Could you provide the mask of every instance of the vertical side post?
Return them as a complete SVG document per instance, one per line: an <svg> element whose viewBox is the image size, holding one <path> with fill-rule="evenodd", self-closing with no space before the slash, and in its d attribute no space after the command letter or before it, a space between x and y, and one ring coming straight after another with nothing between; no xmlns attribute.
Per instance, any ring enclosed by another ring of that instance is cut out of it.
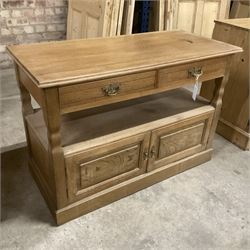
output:
<svg viewBox="0 0 250 250"><path fill-rule="evenodd" d="M215 86L212 99L211 102L211 104L215 109L214 115L211 127L210 134L208 140L207 148L213 147L212 146L212 144L218 121L220 116L222 105L222 99L224 94L224 90L227 82L228 82L230 65L231 63L231 57L232 56L228 57L227 63L225 71L225 75L223 77L215 79Z"/></svg>
<svg viewBox="0 0 250 250"><path fill-rule="evenodd" d="M58 88L49 88L44 90L44 97L43 114L45 123L47 127L47 132L49 148L49 156L51 168L53 169L54 173L55 192L57 209L59 209L67 205L67 198L66 173L64 163L64 155L61 143L61 119L59 103Z"/></svg>

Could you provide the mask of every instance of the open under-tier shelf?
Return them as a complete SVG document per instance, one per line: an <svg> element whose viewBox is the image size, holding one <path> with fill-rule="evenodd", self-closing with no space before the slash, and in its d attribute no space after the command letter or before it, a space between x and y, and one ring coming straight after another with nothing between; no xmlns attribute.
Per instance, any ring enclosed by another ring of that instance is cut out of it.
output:
<svg viewBox="0 0 250 250"><path fill-rule="evenodd" d="M181 113L187 112L203 106L208 105L208 102L200 99L195 101L192 100L191 93L187 90L182 88L162 93L132 100L83 111L69 114L62 116L61 127L62 146L65 147L78 143L101 137L146 124L152 129L153 124L150 124L157 120L176 115L181 116ZM39 111L27 117L27 121L30 127L39 139L46 149L48 144L47 135L47 131L42 114L41 109Z"/></svg>

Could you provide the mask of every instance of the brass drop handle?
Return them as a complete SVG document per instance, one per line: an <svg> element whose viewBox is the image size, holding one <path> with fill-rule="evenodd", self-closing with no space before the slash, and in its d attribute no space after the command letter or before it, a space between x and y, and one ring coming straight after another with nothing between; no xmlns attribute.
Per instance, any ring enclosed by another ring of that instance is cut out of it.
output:
<svg viewBox="0 0 250 250"><path fill-rule="evenodd" d="M156 151L155 152L155 147L153 145L150 151L150 158L151 158L155 157Z"/></svg>
<svg viewBox="0 0 250 250"><path fill-rule="evenodd" d="M117 95L120 90L120 88L119 84L109 84L109 85L102 88L102 90L105 94L105 95L109 96L113 96Z"/></svg>
<svg viewBox="0 0 250 250"><path fill-rule="evenodd" d="M195 67L193 68L188 70L188 74L193 77L195 78L195 79L197 83L199 79L203 74L202 67Z"/></svg>

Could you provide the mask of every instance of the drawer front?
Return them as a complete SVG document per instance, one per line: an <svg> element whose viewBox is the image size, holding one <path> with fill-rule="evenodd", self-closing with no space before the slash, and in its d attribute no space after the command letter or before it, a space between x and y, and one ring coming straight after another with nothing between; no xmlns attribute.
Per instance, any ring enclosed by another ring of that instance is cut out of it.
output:
<svg viewBox="0 0 250 250"><path fill-rule="evenodd" d="M183 86L183 83L190 84L195 82L195 78L194 73L198 73L201 69L202 75L198 78L201 82L221 77L225 74L226 62L226 58L219 58L217 59L212 59L183 65L170 67L159 70L159 75L158 79L159 83L159 87L164 88L169 88L167 89L175 88L179 86Z"/></svg>
<svg viewBox="0 0 250 250"><path fill-rule="evenodd" d="M212 119L213 112L212 112L196 117L184 120L180 122L157 129L152 131L151 143L149 155L148 172L157 168L179 160L186 157L190 156L201 151L205 149L207 142Z"/></svg>
<svg viewBox="0 0 250 250"><path fill-rule="evenodd" d="M145 92L149 90L153 90L156 86L155 78L155 71L150 71L148 72L140 73L108 79L92 82L83 83L70 86L62 87L59 90L61 112L64 113L75 111L88 108L95 107L111 103L117 102L131 98L135 98L141 96Z"/></svg>
<svg viewBox="0 0 250 250"><path fill-rule="evenodd" d="M146 166L147 160L144 156L144 152L148 152L150 133L146 133L124 139L110 144L99 146L71 156L66 156L66 165L68 189L68 193L70 201L77 200L110 187L143 173L146 172Z"/></svg>

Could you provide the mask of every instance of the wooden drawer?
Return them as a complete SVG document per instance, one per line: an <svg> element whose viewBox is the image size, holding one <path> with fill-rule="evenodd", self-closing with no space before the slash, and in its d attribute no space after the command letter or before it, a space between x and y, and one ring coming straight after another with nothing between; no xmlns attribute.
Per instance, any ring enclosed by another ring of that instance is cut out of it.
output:
<svg viewBox="0 0 250 250"><path fill-rule="evenodd" d="M190 117L190 118L177 123L156 129L152 131L150 150L149 154L148 171L150 171L181 159L192 155L201 151L205 149L207 142L212 119L213 115L213 112L209 112L195 117Z"/></svg>
<svg viewBox="0 0 250 250"><path fill-rule="evenodd" d="M77 200L110 187L115 185L121 182L146 172L146 166L147 160L144 156L144 152L148 152L150 133L149 132L137 135L108 144L105 144L73 155L67 156L65 160L66 164L67 181L68 189L68 193L70 201Z"/></svg>
<svg viewBox="0 0 250 250"><path fill-rule="evenodd" d="M154 89L156 87L155 76L155 71L150 71L148 72L140 73L107 79L98 81L90 82L68 86L59 88L60 104L61 112L65 113L79 110L103 105L141 96L143 92Z"/></svg>
<svg viewBox="0 0 250 250"><path fill-rule="evenodd" d="M183 83L189 84L195 82L195 78L191 73L194 69L198 70L201 69L203 73L199 79L203 82L204 81L221 77L225 74L226 63L226 59L224 58L216 58L218 59L213 59L202 61L200 61L193 63L165 68L159 70L158 85L163 88L167 87L168 89L175 88L179 86L183 86Z"/></svg>

